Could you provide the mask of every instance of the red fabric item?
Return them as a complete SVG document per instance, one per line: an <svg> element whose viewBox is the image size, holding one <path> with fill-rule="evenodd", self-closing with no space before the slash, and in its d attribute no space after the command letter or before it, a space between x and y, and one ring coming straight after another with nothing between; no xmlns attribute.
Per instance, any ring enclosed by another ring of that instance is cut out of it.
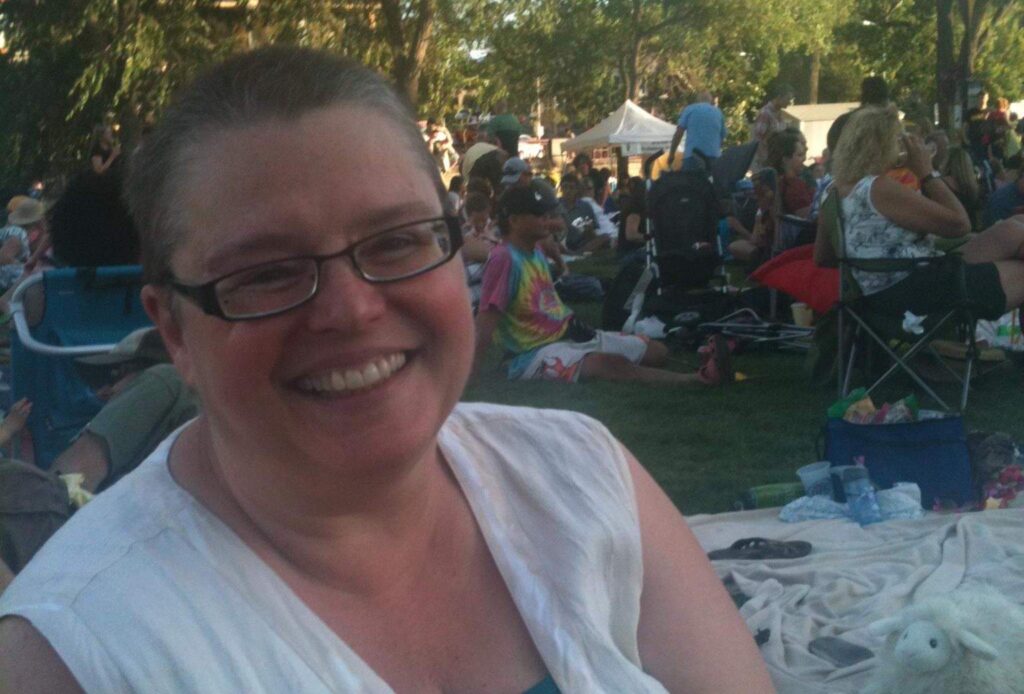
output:
<svg viewBox="0 0 1024 694"><path fill-rule="evenodd" d="M780 180L780 185L782 193L783 209L783 214L794 214L806 208L811 206L816 191L804 181L797 177L784 177Z"/></svg>
<svg viewBox="0 0 1024 694"><path fill-rule="evenodd" d="M751 278L763 285L783 292L797 300L807 304L818 314L826 313L839 299L839 271L835 268L817 267L813 261L813 244L806 244L788 250L763 264L752 273Z"/></svg>

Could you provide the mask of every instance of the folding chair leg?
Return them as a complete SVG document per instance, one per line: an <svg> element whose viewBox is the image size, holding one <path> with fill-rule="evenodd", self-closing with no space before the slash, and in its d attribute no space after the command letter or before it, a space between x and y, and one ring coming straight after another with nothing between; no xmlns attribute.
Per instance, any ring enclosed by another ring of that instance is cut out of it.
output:
<svg viewBox="0 0 1024 694"><path fill-rule="evenodd" d="M965 373L962 387L960 407L960 412L964 412L966 409L969 393L973 364L973 359L969 357L968 358L965 364Z"/></svg>
<svg viewBox="0 0 1024 694"><path fill-rule="evenodd" d="M869 394L899 368L903 369L913 381L946 410L951 410L947 403L915 372L904 362L909 360L926 345L932 333L936 332L945 321L943 320L931 331L920 339L918 343L901 358L889 345L862 320L854 316L858 323L882 348L893 361L893 365L866 391Z"/></svg>
<svg viewBox="0 0 1024 694"><path fill-rule="evenodd" d="M837 311L837 352L836 361L838 398L843 398L845 395L845 387L847 379L845 378L844 367L845 358L844 357L845 346L844 331L843 310L841 306Z"/></svg>
<svg viewBox="0 0 1024 694"><path fill-rule="evenodd" d="M860 335L860 329L859 326L855 329L850 341L850 350L846 365L844 378L841 390L841 397L846 397L850 391L850 385L853 369L856 362L857 350L857 346Z"/></svg>

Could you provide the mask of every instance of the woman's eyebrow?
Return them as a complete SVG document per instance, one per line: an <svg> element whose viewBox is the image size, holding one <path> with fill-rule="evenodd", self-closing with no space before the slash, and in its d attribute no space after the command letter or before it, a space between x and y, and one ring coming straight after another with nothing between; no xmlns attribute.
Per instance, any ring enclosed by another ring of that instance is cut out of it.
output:
<svg viewBox="0 0 1024 694"><path fill-rule="evenodd" d="M202 265L205 271L217 271L221 264L238 256L248 254L273 250L280 251L294 246L295 238L293 231L283 230L272 232L248 235L226 244L217 249L205 259Z"/></svg>
<svg viewBox="0 0 1024 694"><path fill-rule="evenodd" d="M347 229L356 233L364 230L370 232L380 231L401 224L441 216L441 212L425 202L411 202L373 209L356 216L346 224ZM216 272L221 264L240 255L275 250L280 250L294 247L295 239L294 230L282 230L248 234L217 249L203 262L203 270L209 272Z"/></svg>
<svg viewBox="0 0 1024 694"><path fill-rule="evenodd" d="M356 227L372 231L380 231L393 226L434 217L439 217L443 214L437 207L421 201L403 203L372 209L356 216L350 222L353 231L357 231Z"/></svg>

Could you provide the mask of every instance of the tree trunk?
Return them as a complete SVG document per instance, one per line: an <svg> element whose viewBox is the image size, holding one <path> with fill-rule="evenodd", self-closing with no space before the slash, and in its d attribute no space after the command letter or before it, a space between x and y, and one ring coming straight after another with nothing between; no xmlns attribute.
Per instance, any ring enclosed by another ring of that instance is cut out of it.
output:
<svg viewBox="0 0 1024 694"><path fill-rule="evenodd" d="M958 70L954 56L953 15L953 0L936 0L937 41L936 60L936 94L940 127L946 130L954 128L953 108L957 100L957 86Z"/></svg>
<svg viewBox="0 0 1024 694"><path fill-rule="evenodd" d="M636 102L639 98L639 65L641 46L643 39L640 33L640 24L642 17L642 5L640 0L634 0L631 15L631 32L629 44L624 60L622 73L625 98Z"/></svg>
<svg viewBox="0 0 1024 694"><path fill-rule="evenodd" d="M816 48L812 53L809 75L809 91L808 104L817 104L819 96L819 88L821 65L822 52L820 48Z"/></svg>
<svg viewBox="0 0 1024 694"><path fill-rule="evenodd" d="M382 0L381 6L386 26L385 36L396 56L393 67L392 73L397 89L404 94L413 107L417 106L420 79L422 75L423 67L432 39L434 24L435 0L417 0L415 17L410 21L412 26L403 26L401 0Z"/></svg>
<svg viewBox="0 0 1024 694"><path fill-rule="evenodd" d="M616 157L616 174L620 189L625 189L624 187L629 178L629 158L622 153L622 147L615 147Z"/></svg>

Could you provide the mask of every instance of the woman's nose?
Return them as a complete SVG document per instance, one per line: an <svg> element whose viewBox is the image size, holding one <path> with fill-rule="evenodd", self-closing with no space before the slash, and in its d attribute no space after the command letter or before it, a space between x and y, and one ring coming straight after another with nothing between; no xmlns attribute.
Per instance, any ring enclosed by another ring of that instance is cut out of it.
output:
<svg viewBox="0 0 1024 694"><path fill-rule="evenodd" d="M330 330L357 330L384 314L386 303L383 285L367 282L359 274L349 256L325 261L320 268L317 294L311 303L310 326L315 329Z"/></svg>

